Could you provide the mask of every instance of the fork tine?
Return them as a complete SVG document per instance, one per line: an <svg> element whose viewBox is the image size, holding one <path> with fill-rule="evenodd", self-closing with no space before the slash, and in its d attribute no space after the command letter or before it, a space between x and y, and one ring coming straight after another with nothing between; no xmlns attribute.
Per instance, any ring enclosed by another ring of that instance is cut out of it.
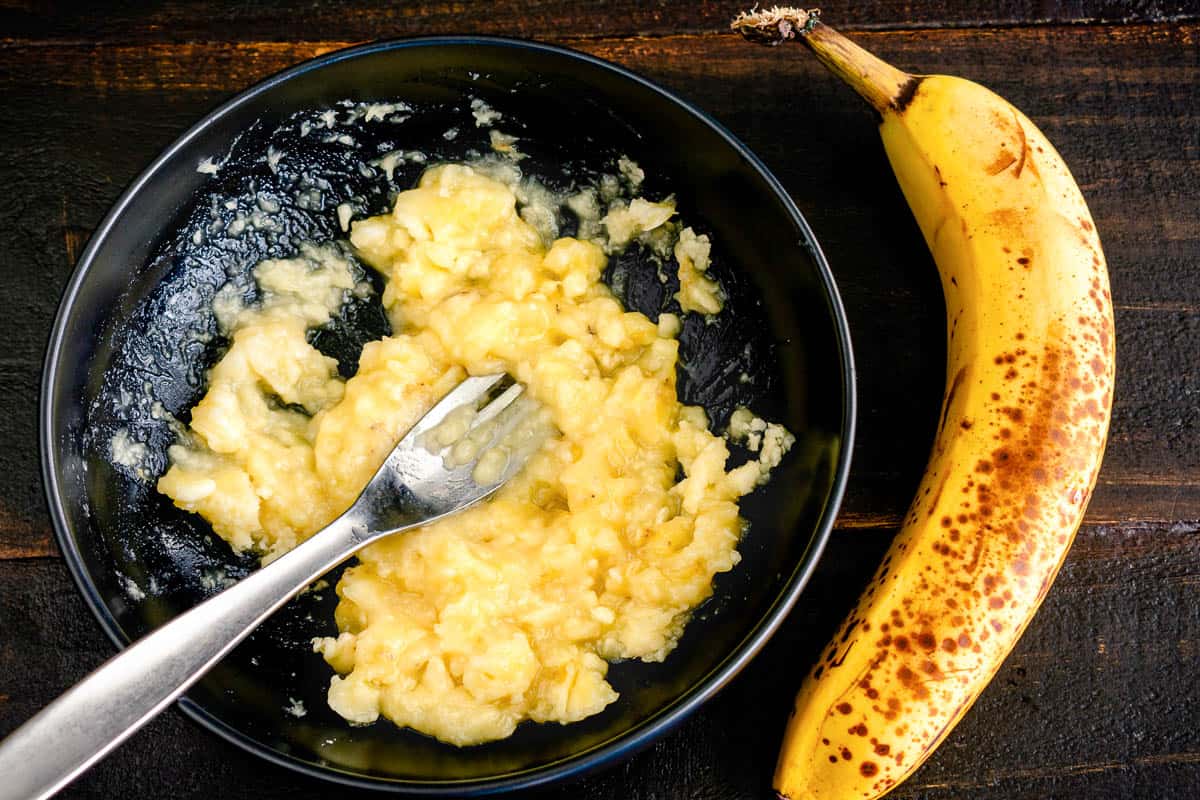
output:
<svg viewBox="0 0 1200 800"><path fill-rule="evenodd" d="M480 484L486 486L497 486L506 482L527 462L529 458L541 445L547 432L543 430L541 435L535 432L536 428L531 427L530 431L533 435L513 442L505 443L506 438L523 425L532 423L538 413L539 405L527 395L519 397L514 396L514 400L510 401L497 415L504 414L496 420L494 429L487 445L481 449L481 456L493 447L501 447L508 457L504 468L496 480ZM474 480L474 470L480 459L478 458L458 469L469 469Z"/></svg>
<svg viewBox="0 0 1200 800"><path fill-rule="evenodd" d="M402 443L409 442L415 443L420 435L443 422L449 413L465 405L475 404L504 379L508 377L505 373L483 376L469 377L449 392L436 404L423 417L402 439Z"/></svg>
<svg viewBox="0 0 1200 800"><path fill-rule="evenodd" d="M519 383L514 383L493 400L479 410L473 419L469 429L473 429L495 418L513 403L524 392L524 386Z"/></svg>
<svg viewBox="0 0 1200 800"><path fill-rule="evenodd" d="M468 378L445 395L396 445L349 511L361 517L365 536L373 537L383 533L438 518L487 497L519 470L542 442L540 435L519 436L515 445L502 445L508 459L498 479L484 483L475 482L473 473L482 456L538 411L538 405L506 374ZM480 435L479 450L469 459L456 467L447 465L443 453L431 451L423 444L424 434L444 422L450 413L465 406L477 410L475 424L487 423L485 442Z"/></svg>

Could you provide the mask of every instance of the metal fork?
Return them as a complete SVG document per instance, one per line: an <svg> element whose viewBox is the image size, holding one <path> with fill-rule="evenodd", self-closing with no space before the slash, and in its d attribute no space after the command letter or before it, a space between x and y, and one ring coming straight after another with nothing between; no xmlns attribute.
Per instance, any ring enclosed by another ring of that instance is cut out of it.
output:
<svg viewBox="0 0 1200 800"><path fill-rule="evenodd" d="M518 401L523 387L504 374L469 378L450 391L402 438L352 506L328 526L287 553L126 648L32 718L0 743L0 799L17 800L49 797L114 748L185 691L267 617L318 578L374 540L448 516L487 497L517 473L531 453L531 448L512 447L503 469L491 472L488 483L478 484L472 470L489 445L483 445L468 462L449 468L441 455L427 447L422 435L436 427L453 411L469 404L479 408L470 427L490 426L489 444L498 443L530 417L527 398Z"/></svg>

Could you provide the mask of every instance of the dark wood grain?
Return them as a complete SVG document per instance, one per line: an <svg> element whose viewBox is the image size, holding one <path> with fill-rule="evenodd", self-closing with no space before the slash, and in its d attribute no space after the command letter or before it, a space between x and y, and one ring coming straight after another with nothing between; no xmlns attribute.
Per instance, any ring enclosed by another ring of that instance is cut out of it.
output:
<svg viewBox="0 0 1200 800"><path fill-rule="evenodd" d="M410 3L357 0L341 3L307 4L302 10L288 0L264 0L230 5L219 13L202 13L194 3L171 0L152 2L103 2L88 4L58 0L36 3L7 0L0 2L0 32L10 38L55 39L113 42L251 41L290 42L328 37L331 30L348 39L371 39L433 33L482 33L542 38L566 30L579 37L654 36L683 33L726 32L731 16L754 2L654 0L564 0ZM1193 0L946 0L918 3L901 0L837 0L819 4L827 18L847 30L887 30L979 26L1002 27L1046 24L1112 22L1173 22L1200 17L1200 6Z"/></svg>
<svg viewBox="0 0 1200 800"><path fill-rule="evenodd" d="M385 4L311 2L296 14L284 0L257 0L208 11L177 1L90 4L0 1L0 301L5 309L0 391L0 736L111 654L56 553L38 480L35 403L43 350L58 297L88 236L127 183L166 145L215 105L256 80L319 53L380 36L467 31L527 36L570 45L640 70L714 114L769 164L808 217L834 267L852 325L860 373L859 436L850 486L833 542L801 604L763 654L718 699L651 750L608 772L539 796L593 798L768 798L767 782L791 693L800 675L861 589L897 526L924 464L940 399L944 352L941 295L931 261L891 176L867 110L800 48L754 48L723 32L738 3L532 2ZM985 83L1015 102L1041 126L1069 162L1093 210L1109 261L1117 317L1118 381L1109 449L1086 524L1041 613L980 702L928 765L894 796L907 798L1200 797L1200 718L1197 714L1200 562L1200 225L1200 3L1193 0L1020 0L947 2L867 1L825 4L825 17L904 69L962 75ZM211 796L215 785L232 797L320 797L330 789L270 766L202 732L174 712L157 720L67 793L71 797Z"/></svg>

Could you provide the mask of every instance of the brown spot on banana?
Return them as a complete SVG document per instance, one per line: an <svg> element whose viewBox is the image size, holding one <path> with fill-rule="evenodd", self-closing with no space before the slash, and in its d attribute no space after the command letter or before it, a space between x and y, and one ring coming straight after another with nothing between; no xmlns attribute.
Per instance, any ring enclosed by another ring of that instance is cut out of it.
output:
<svg viewBox="0 0 1200 800"><path fill-rule="evenodd" d="M935 436L936 440L940 441L945 430L948 414L960 387L967 377L969 369L969 365L963 365L958 369L950 383L944 399L941 418L937 432Z"/></svg>
<svg viewBox="0 0 1200 800"><path fill-rule="evenodd" d="M988 175L994 176L1002 172L1017 161L1017 157L1007 150L1002 147L994 162L985 169Z"/></svg>
<svg viewBox="0 0 1200 800"><path fill-rule="evenodd" d="M1014 172L1014 177L1019 179L1024 168L1027 162L1027 157L1029 153L1029 149L1026 135L1017 112L1015 108L1012 109L1016 130L1018 134L1020 142L1020 153Z"/></svg>

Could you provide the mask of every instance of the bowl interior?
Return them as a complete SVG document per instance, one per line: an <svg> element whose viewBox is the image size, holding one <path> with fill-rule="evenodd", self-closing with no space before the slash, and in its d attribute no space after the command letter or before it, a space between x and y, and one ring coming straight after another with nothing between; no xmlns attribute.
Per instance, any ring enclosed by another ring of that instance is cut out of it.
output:
<svg viewBox="0 0 1200 800"><path fill-rule="evenodd" d="M729 292L727 310L714 325L690 316L683 332L679 391L685 401L703 405L719 427L739 403L786 424L799 441L770 484L742 503L751 526L740 548L742 563L716 579L713 598L698 610L677 649L661 664L613 664L609 679L622 697L603 713L571 726L524 724L507 740L461 750L385 723L351 728L324 703L331 670L309 647L311 637L333 633L334 589L310 592L285 607L188 693L185 708L218 731L259 752L333 776L406 788L459 791L533 781L616 755L665 727L719 687L761 643L798 592L827 534L846 467L844 448L852 403L845 325L816 243L782 192L748 154L705 118L629 73L566 51L495 40L393 42L336 54L268 81L228 104L178 142L143 175L93 237L62 307L49 355L43 401L45 464L52 511L71 567L106 629L118 640L134 639L253 568L253 559L237 556L197 518L180 512L152 489L173 437L165 410L184 419L222 345L207 303L226 279L248 281L248 269L263 257L290 255L301 240L339 237L336 205L352 201L360 214L383 212L393 191L412 185L422 164L399 165L391 178L356 165L391 149L422 150L432 162L487 151L487 130L476 126L469 102L480 99L504 115L496 128L521 137L522 167L556 189L612 168L621 154L644 166L648 197L675 193L682 219L712 237L715 273ZM671 305L674 287L661 284L650 261L636 251L613 261L607 276L628 305L654 316ZM315 341L352 373L361 344L388 330L377 300L360 303ZM322 110L350 117L347 102L403 101L411 106L379 119L320 129ZM282 208L276 229L230 233L230 220L251 213L255 195L276 197ZM146 445L143 479L111 463L111 440L118 431ZM320 202L297 202L298 185L323 179ZM207 156L223 165L214 177L195 170Z"/></svg>

